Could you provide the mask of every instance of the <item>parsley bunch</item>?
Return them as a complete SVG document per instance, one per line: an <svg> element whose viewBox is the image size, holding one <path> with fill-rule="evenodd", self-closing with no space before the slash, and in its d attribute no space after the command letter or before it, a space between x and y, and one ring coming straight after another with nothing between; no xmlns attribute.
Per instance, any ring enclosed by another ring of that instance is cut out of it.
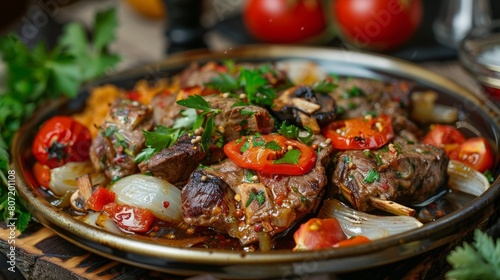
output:
<svg viewBox="0 0 500 280"><path fill-rule="evenodd" d="M34 111L42 102L64 96L75 97L82 83L104 74L106 70L115 66L119 60L119 56L109 52L108 47L115 38L115 30L117 26L117 18L115 9L98 12L95 18L92 42L88 41L85 29L80 23L70 23L64 26L63 33L55 47L50 51L44 42L39 42L32 50L26 47L16 34L10 34L0 38L0 55L6 67L5 88L0 94L0 179L2 186L0 190L0 214L4 219L11 218L13 213L7 210L7 182L6 175L9 169L10 159L8 150L14 134L20 126ZM21 231L25 229L30 218L30 216L17 195L15 213L17 217L16 227Z"/></svg>
<svg viewBox="0 0 500 280"><path fill-rule="evenodd" d="M452 265L453 269L446 273L446 277L450 279L464 280L471 279L500 279L500 240L494 241L491 236L490 236L478 229L474 233L474 241L472 245L465 243L460 247L454 249L447 258L448 262Z"/></svg>

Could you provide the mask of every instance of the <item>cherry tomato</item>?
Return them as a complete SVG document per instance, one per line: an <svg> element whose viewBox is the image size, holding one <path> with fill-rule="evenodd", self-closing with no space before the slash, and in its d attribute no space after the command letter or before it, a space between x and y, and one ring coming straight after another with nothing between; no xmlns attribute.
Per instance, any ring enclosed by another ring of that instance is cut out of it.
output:
<svg viewBox="0 0 500 280"><path fill-rule="evenodd" d="M346 42L360 49L368 49L381 51L394 49L400 46L410 39L420 25L422 14L422 5L421 0L335 0L332 5L333 9L333 17L337 24L340 37Z"/></svg>
<svg viewBox="0 0 500 280"><path fill-rule="evenodd" d="M250 33L256 38L262 41L273 43L291 43L303 41L320 35L327 29L327 23L323 9L323 3L319 0L298 0L294 1L284 0L249 0L243 10L243 17L245 25Z"/></svg>
<svg viewBox="0 0 500 280"><path fill-rule="evenodd" d="M50 168L46 165L44 165L38 162L34 162L36 163L33 166L33 173L37 182L38 182L40 186L47 187L50 181Z"/></svg>
<svg viewBox="0 0 500 280"><path fill-rule="evenodd" d="M87 203L88 208L95 211L102 211L104 206L115 201L116 195L114 192L103 187L99 187L96 191L93 192Z"/></svg>
<svg viewBox="0 0 500 280"><path fill-rule="evenodd" d="M478 171L483 172L489 169L493 166L493 154L490 146L487 141L484 137L476 137L465 140L458 148L457 151L457 160L458 160L472 167Z"/></svg>
<svg viewBox="0 0 500 280"><path fill-rule="evenodd" d="M302 175L310 171L315 164L316 160L316 152L310 147L297 140L293 140L277 134L271 134L269 135L249 136L234 140L228 143L224 147L224 151L227 156L240 167L259 171L270 174L291 175Z"/></svg>
<svg viewBox="0 0 500 280"><path fill-rule="evenodd" d="M429 144L441 148L445 150L447 155L452 159L457 159L457 150L460 144L466 140L465 136L456 128L452 126L448 125L433 124L430 130L424 137L422 141L425 144Z"/></svg>
<svg viewBox="0 0 500 280"><path fill-rule="evenodd" d="M329 218L323 219L317 218L313 218L308 221L300 226L300 227L294 234L294 238L296 245L293 250L295 251L304 250L315 250L332 247L339 242L348 239L341 227L340 224L336 218Z"/></svg>
<svg viewBox="0 0 500 280"><path fill-rule="evenodd" d="M52 168L60 166L68 162L75 162L84 161L89 159L89 149L91 145L91 134L87 128L69 116L55 116L44 123L38 132L33 142L32 149L34 157L42 164L44 164Z"/></svg>
<svg viewBox="0 0 500 280"><path fill-rule="evenodd" d="M347 239L339 242L332 246L336 248L339 247L343 247L356 245L366 243L368 243L372 241L368 238L364 236L360 235Z"/></svg>
<svg viewBox="0 0 500 280"><path fill-rule="evenodd" d="M382 115L378 117L370 117L366 116L352 119L335 121L329 124L322 129L323 135L332 140L332 144L335 148L344 150L351 149L371 149L378 148L384 145L394 137L394 133L392 127L392 121L390 117L385 115Z"/></svg>
<svg viewBox="0 0 500 280"><path fill-rule="evenodd" d="M154 220L154 216L150 210L144 208L136 207L128 205L122 205L112 202L104 205L103 210L105 212L123 229L128 231L137 232L143 233L149 231Z"/></svg>

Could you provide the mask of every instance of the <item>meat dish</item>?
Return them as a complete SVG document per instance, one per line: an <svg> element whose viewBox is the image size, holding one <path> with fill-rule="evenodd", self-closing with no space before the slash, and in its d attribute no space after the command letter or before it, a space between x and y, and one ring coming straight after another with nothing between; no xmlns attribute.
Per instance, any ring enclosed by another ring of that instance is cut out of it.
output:
<svg viewBox="0 0 500 280"><path fill-rule="evenodd" d="M380 209L393 214L415 215L411 206L425 201L447 185L449 162L458 158L451 146L430 144L425 140L432 128L411 117L412 108L419 105L412 102L412 94L417 91L414 83L402 80L383 81L351 77L338 77L332 74L295 81L284 68L272 63L253 64L228 61L191 65L172 79L172 86L150 97L150 102L143 102L130 92L125 92L111 103L107 114L100 123L85 124L97 127L98 131L81 162L90 161L95 173L105 174L105 179L96 182L92 174L78 174L77 187L62 195L52 192L58 200L70 199L69 211L75 216L83 217L96 212L99 216L95 226L103 226L103 220L111 219L115 232L181 240L192 236L206 237L189 246L264 251L283 246L291 249L294 245L277 245L276 240L287 240L300 225L317 214L325 199L338 199L359 211L368 212ZM51 192L50 184L36 176L40 185ZM212 243L216 236L223 236L227 242ZM57 169L65 166L62 159ZM37 157L39 165L44 163Z"/></svg>

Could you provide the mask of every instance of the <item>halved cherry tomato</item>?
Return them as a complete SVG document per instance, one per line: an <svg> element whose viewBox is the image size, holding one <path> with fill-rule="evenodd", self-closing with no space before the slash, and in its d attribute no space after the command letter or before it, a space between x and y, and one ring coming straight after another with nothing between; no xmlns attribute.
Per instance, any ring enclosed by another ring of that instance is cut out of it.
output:
<svg viewBox="0 0 500 280"><path fill-rule="evenodd" d="M339 242L332 246L336 248L339 247L343 247L356 245L366 243L368 243L372 241L368 238L364 236L360 235L347 239Z"/></svg>
<svg viewBox="0 0 500 280"><path fill-rule="evenodd" d="M107 204L103 207L103 211L107 213L119 226L125 230L143 233L149 231L154 220L154 216L150 210L143 208L127 205L121 205L113 202Z"/></svg>
<svg viewBox="0 0 500 280"><path fill-rule="evenodd" d="M458 147L457 152L457 157L456 159L472 167L478 171L482 173L493 166L493 156L491 148L487 141L484 137L475 137L466 140Z"/></svg>
<svg viewBox="0 0 500 280"><path fill-rule="evenodd" d="M34 162L36 163L33 166L33 173L37 182L38 182L40 186L47 187L50 181L50 168L46 165L44 165L38 162Z"/></svg>
<svg viewBox="0 0 500 280"><path fill-rule="evenodd" d="M449 125L444 125L436 124L432 125L430 130L424 137L422 141L424 144L428 144L444 149L449 156L453 156L454 151L458 148L458 146L466 140L465 136L456 128Z"/></svg>
<svg viewBox="0 0 500 280"><path fill-rule="evenodd" d="M289 139L283 136L276 134L268 135L246 136L228 143L224 146L224 151L227 156L240 167L259 171L270 174L291 175L302 175L310 171L315 164L316 160L316 153L312 148L297 140Z"/></svg>
<svg viewBox="0 0 500 280"><path fill-rule="evenodd" d="M114 192L103 187L99 187L96 191L93 192L87 203L88 208L95 211L102 211L104 206L115 201L116 195Z"/></svg>
<svg viewBox="0 0 500 280"><path fill-rule="evenodd" d="M91 134L87 128L69 116L55 116L44 123L38 132L33 142L32 149L34 157L42 164L44 164L52 168L60 166L68 162L75 162L84 161L89 159L89 149L91 145Z"/></svg>
<svg viewBox="0 0 500 280"><path fill-rule="evenodd" d="M341 228L340 224L336 218L329 218L323 219L317 218L313 218L301 225L299 229L294 234L294 238L296 245L293 250L295 251L304 250L314 250L333 247L337 243L347 239L347 237Z"/></svg>
<svg viewBox="0 0 500 280"><path fill-rule="evenodd" d="M368 116L352 119L335 121L329 124L322 129L323 135L332 140L332 144L335 148L343 150L352 149L371 149L378 148L384 145L394 137L391 117L384 115L377 117L368 117Z"/></svg>

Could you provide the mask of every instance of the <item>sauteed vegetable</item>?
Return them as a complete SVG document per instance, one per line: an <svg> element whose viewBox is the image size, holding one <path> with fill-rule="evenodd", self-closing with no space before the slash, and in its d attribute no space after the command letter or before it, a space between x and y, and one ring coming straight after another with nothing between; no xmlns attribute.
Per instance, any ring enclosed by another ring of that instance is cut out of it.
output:
<svg viewBox="0 0 500 280"><path fill-rule="evenodd" d="M227 61L222 64L211 62L201 66L193 64L166 83L166 87L153 93L131 89L120 93L112 100L107 113L102 119L76 125L97 126L98 131L85 151L89 158L74 162L58 161L58 165L49 165L45 157L35 156L34 172L40 186L53 194L56 204L88 223L121 234L136 234L171 240L173 246L184 245L248 251L282 249L308 250L356 245L421 226L440 215L431 216L425 207L427 200L447 188L477 195L486 189L487 181L482 174L461 163L466 163L483 171L492 167L492 152L485 138L466 139L460 132L443 126L456 137L449 138L437 129L438 125L427 127L410 118L412 84L405 81L379 81L330 75L294 76L287 66L276 64L252 64ZM46 129L53 119L43 124L39 134L50 135L59 128ZM462 184L459 173L466 170L467 184ZM55 140L51 139L42 151L49 152ZM443 215L454 209L442 208ZM36 140L33 147L41 146Z"/></svg>

